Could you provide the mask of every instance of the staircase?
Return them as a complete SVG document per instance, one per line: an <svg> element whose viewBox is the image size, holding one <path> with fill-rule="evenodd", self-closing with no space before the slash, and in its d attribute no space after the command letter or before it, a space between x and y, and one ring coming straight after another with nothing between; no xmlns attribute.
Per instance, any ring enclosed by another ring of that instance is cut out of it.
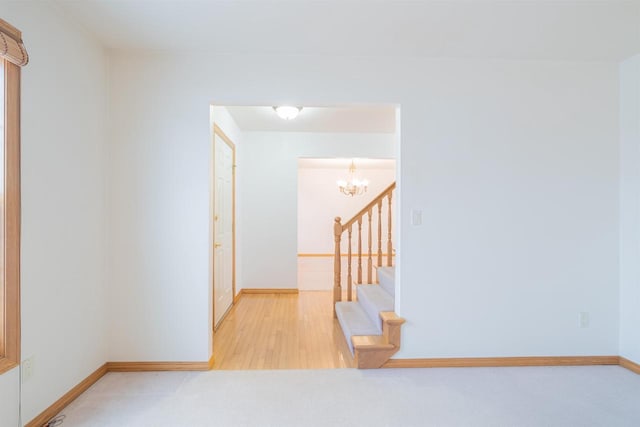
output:
<svg viewBox="0 0 640 427"><path fill-rule="evenodd" d="M334 228L335 245L334 266L334 313L338 320L350 350L358 368L379 368L394 354L400 349L400 329L405 320L394 314L395 292L395 269L393 265L392 224L392 194L395 188L394 182L376 197L351 219L342 225L340 217L335 219ZM346 301L342 301L343 297L342 282L342 245L346 245L347 252ZM374 222L377 229L377 253L372 252ZM362 225L366 225L366 238L367 250L363 257L362 244L363 240ZM383 232L383 222L386 222L386 253L382 251ZM357 253L353 254L352 245L354 229L356 229ZM383 202L387 200L386 221L383 214ZM363 279L363 258L365 257L366 283ZM356 261L356 277L354 281L352 267ZM383 266L383 256L386 256L386 266ZM346 240L341 238L346 233ZM375 278L373 274L375 268Z"/></svg>

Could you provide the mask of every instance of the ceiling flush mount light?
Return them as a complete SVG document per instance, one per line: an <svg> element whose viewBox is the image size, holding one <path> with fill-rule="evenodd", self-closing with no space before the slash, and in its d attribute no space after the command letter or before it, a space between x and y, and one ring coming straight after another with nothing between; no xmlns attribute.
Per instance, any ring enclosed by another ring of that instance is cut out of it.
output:
<svg viewBox="0 0 640 427"><path fill-rule="evenodd" d="M356 169L354 160L352 160L349 170L349 180L343 180L337 181L337 184L341 193L348 196L352 197L358 195L364 194L367 190L369 181L365 179L357 179L355 173Z"/></svg>
<svg viewBox="0 0 640 427"><path fill-rule="evenodd" d="M292 120L296 118L302 109L302 107L286 106L278 106L273 108L280 118L287 120Z"/></svg>

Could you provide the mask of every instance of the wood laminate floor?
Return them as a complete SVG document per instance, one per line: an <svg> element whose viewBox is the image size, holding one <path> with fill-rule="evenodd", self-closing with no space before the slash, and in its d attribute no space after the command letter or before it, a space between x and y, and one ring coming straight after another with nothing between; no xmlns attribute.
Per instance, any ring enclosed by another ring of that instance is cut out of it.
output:
<svg viewBox="0 0 640 427"><path fill-rule="evenodd" d="M332 314L332 291L302 291L298 294L243 294L241 298L232 308L214 335L214 369L227 370L256 369L308 369L353 367L352 357L338 323Z"/></svg>

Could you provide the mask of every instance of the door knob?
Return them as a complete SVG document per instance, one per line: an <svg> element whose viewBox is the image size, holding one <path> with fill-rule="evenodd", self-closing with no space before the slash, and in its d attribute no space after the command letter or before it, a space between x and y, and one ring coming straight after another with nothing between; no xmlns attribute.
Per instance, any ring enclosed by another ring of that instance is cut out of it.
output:
<svg viewBox="0 0 640 427"><path fill-rule="evenodd" d="M222 246L222 243L214 243L214 248L217 248Z"/></svg>

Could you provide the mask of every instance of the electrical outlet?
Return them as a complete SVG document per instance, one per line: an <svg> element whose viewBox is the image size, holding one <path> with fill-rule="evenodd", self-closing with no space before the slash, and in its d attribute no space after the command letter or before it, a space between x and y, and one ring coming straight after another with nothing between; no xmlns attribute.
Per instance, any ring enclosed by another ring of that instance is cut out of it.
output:
<svg viewBox="0 0 640 427"><path fill-rule="evenodd" d="M33 375L34 371L34 357L32 356L28 358L23 360L21 364L22 379L22 383L24 383L31 379Z"/></svg>
<svg viewBox="0 0 640 427"><path fill-rule="evenodd" d="M589 323L590 321L588 312L580 312L579 317L579 327L581 328L585 328L589 327Z"/></svg>

